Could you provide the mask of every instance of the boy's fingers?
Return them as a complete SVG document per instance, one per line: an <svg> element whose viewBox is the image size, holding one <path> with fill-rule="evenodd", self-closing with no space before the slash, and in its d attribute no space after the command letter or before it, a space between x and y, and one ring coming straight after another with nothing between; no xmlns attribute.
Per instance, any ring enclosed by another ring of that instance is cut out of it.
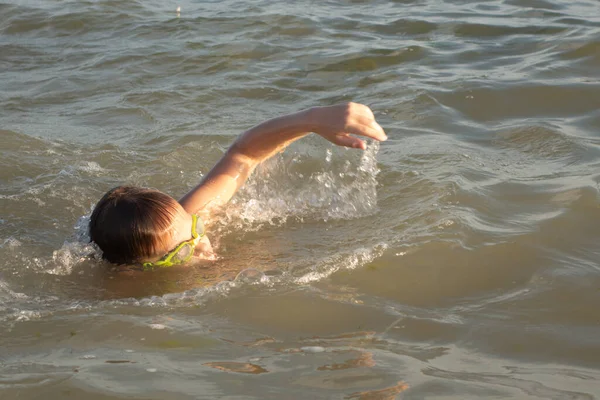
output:
<svg viewBox="0 0 600 400"><path fill-rule="evenodd" d="M361 117L357 119L358 123L363 125L366 127L370 128L369 131L370 132L369 137L371 137L378 140L383 141L387 139L387 137L382 127L376 122L374 118Z"/></svg>
<svg viewBox="0 0 600 400"><path fill-rule="evenodd" d="M371 109L367 106L363 104L357 103L352 103L352 105L356 108L357 112L358 113L362 114L368 118L372 120L374 119L374 115Z"/></svg>
<svg viewBox="0 0 600 400"><path fill-rule="evenodd" d="M353 148L359 148L365 150L366 148L366 144L360 139L346 134L344 135L336 135L333 141L336 144L340 146L348 147Z"/></svg>
<svg viewBox="0 0 600 400"><path fill-rule="evenodd" d="M375 131L375 135L377 136L373 137L378 140L383 141L387 140L387 135L386 135L384 130L383 129L376 121L372 121L371 124L371 129Z"/></svg>
<svg viewBox="0 0 600 400"><path fill-rule="evenodd" d="M371 138L379 141L383 141L387 140L387 136L381 126L374 121L372 121L368 124L359 124L352 126L347 127L346 132L350 133Z"/></svg>

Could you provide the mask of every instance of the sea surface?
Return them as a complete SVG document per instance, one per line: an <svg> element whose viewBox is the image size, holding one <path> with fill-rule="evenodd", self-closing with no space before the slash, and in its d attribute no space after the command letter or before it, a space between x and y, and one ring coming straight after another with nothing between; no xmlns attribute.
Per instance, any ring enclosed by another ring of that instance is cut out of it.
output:
<svg viewBox="0 0 600 400"><path fill-rule="evenodd" d="M354 0L316 1L0 0L0 399L360 399L600 399L600 2L589 0ZM106 190L124 183L158 188L178 198L201 180L239 133L269 118L311 107L351 101L369 104L390 140L371 144L366 151L339 148L312 134L259 167L230 205L205 223L219 259L143 274L115 274L89 241L87 223L93 206Z"/></svg>

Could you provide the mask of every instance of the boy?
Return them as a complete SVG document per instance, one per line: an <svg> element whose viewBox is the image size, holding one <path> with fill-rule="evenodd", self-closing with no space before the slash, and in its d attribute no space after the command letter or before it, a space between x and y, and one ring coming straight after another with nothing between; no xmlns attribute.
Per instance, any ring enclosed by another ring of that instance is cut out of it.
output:
<svg viewBox="0 0 600 400"><path fill-rule="evenodd" d="M212 254L210 242L205 235L201 219L197 214L209 215L217 207L227 202L244 183L257 165L286 148L289 144L312 131L337 145L365 150L366 145L364 141L352 135L362 136L380 141L388 139L383 130L375 120L372 112L366 105L349 103L327 107L316 107L270 120L256 126L240 135L224 155L201 182L178 201L158 190L125 186L117 187L106 193L96 206L91 217L89 227L91 240L97 244L103 252L103 257L110 262L120 264L142 264L144 268L165 267L186 262L196 253L207 258Z"/></svg>

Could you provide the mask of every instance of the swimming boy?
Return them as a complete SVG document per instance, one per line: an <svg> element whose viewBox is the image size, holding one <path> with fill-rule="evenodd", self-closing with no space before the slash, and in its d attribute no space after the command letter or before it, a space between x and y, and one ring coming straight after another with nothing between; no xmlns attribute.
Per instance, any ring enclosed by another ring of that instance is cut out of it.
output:
<svg viewBox="0 0 600 400"><path fill-rule="evenodd" d="M107 261L118 264L141 264L146 269L169 266L186 262L196 253L205 256L212 253L210 242L205 235L201 219L197 214L208 215L218 207L226 203L244 183L257 165L286 148L289 144L313 131L336 145L366 150L366 143L355 135L382 141L388 139L367 105L350 103L326 107L316 107L266 121L241 134L203 180L178 201L158 190L126 186L117 187L106 193L96 206L91 216L89 227L91 240L98 245Z"/></svg>

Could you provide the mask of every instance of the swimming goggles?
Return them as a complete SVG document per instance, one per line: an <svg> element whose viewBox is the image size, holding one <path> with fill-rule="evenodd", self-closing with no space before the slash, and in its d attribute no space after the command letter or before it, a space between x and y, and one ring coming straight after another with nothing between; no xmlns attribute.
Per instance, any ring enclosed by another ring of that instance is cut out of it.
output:
<svg viewBox="0 0 600 400"><path fill-rule="evenodd" d="M144 270L149 270L156 267L161 268L170 267L174 265L184 263L190 260L194 254L194 250L198 243L205 235L205 229L202 220L196 215L192 213L192 238L179 244L176 248L171 251L159 260L154 262L147 262L143 263Z"/></svg>

